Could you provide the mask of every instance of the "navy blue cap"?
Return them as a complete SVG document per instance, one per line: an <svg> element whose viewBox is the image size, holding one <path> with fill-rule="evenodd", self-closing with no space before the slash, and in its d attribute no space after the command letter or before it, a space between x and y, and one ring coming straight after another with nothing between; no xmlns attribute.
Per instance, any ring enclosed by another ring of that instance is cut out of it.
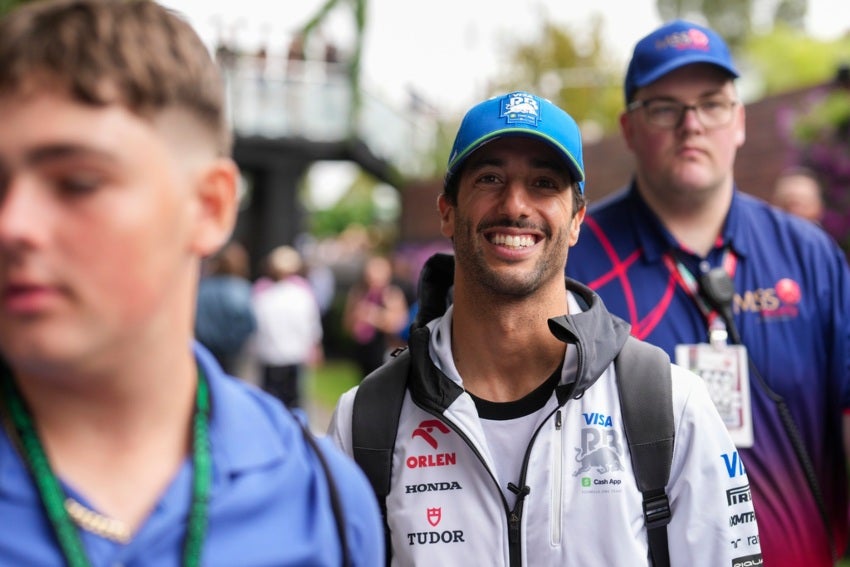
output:
<svg viewBox="0 0 850 567"><path fill-rule="evenodd" d="M711 29L683 20L675 20L664 25L642 39L635 46L625 79L625 93L626 103L631 102L636 90L650 84L667 74L683 66L698 63L707 63L717 66L735 78L739 76L727 45L719 35Z"/></svg>
<svg viewBox="0 0 850 567"><path fill-rule="evenodd" d="M444 183L446 187L468 157L486 143L499 138L511 136L521 136L539 139L547 143L561 155L574 181L579 183L580 192L584 192L585 179L580 128L570 115L546 99L521 90L489 99L472 107L463 118L451 151Z"/></svg>

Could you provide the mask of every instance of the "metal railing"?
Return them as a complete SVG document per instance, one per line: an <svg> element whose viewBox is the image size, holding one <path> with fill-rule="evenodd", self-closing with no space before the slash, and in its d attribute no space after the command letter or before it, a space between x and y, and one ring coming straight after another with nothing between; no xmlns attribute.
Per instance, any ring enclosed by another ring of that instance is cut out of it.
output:
<svg viewBox="0 0 850 567"><path fill-rule="evenodd" d="M346 66L336 63L239 56L222 65L227 90L229 114L236 137L297 138L319 142L342 141L353 135L363 141L375 155L389 162L399 170L409 175L420 173L433 146L436 128L434 118L415 110L395 108L363 89L360 95L359 112L352 112L351 84Z"/></svg>

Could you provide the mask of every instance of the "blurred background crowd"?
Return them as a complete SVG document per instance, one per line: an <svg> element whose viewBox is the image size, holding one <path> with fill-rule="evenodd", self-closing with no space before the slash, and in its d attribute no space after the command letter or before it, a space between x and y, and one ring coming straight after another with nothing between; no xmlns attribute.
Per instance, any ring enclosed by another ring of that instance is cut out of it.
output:
<svg viewBox="0 0 850 567"><path fill-rule="evenodd" d="M629 179L634 165L618 131L626 60L633 41L661 21L681 17L710 25L726 39L744 71L739 87L747 112L747 141L738 154L735 175L741 190L812 219L850 251L850 38L841 3L828 0L642 0L638 2L601 1L594 9L548 0L524 4L522 21L507 16L517 5L506 2L437 3L403 9L385 0L311 0L283 13L267 3L251 4L165 0L161 3L185 15L206 41L223 72L235 139L234 156L241 170L241 211L232 243L205 264L199 300L198 335L236 375L266 387L284 400L307 408L317 430L323 430L327 412L339 395L391 351L405 342L405 332L415 308L416 282L423 262L433 253L451 250L440 233L436 205L451 141L462 111L471 101L516 88L538 92L568 110L580 123L586 146L587 194L591 204L616 190ZM0 4L1 12L21 2L9 0ZM832 34L822 33L823 21L832 25ZM391 86L393 76L410 83Z"/></svg>

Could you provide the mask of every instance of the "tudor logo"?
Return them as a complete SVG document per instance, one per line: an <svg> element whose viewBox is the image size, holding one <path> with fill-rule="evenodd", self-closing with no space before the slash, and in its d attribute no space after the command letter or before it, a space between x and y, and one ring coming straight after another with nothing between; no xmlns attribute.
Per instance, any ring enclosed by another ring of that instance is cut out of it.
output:
<svg viewBox="0 0 850 567"><path fill-rule="evenodd" d="M429 523L432 527L436 527L440 523L441 519L441 508L427 508L427 519Z"/></svg>
<svg viewBox="0 0 850 567"><path fill-rule="evenodd" d="M424 440L434 449L438 449L438 441L430 434L436 430L443 434L448 434L450 431L445 424L438 420L425 420L419 424L418 428L414 430L411 437L420 437Z"/></svg>

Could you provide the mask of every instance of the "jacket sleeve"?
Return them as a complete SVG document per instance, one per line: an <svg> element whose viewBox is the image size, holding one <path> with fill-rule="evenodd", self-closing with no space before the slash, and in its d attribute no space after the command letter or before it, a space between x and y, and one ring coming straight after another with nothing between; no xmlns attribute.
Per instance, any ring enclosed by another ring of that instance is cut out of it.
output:
<svg viewBox="0 0 850 567"><path fill-rule="evenodd" d="M355 386L341 395L333 412L327 431L327 436L330 440L333 443L348 456L353 457L352 438L352 420L354 396L358 387Z"/></svg>
<svg viewBox="0 0 850 567"><path fill-rule="evenodd" d="M714 405L702 380L696 375L674 364L673 369L673 396L676 425L676 435L668 494L671 500L672 517L668 529L668 535L671 564L706 567L742 564L749 558L754 560L761 557L757 523L750 495L748 478L740 457Z"/></svg>

